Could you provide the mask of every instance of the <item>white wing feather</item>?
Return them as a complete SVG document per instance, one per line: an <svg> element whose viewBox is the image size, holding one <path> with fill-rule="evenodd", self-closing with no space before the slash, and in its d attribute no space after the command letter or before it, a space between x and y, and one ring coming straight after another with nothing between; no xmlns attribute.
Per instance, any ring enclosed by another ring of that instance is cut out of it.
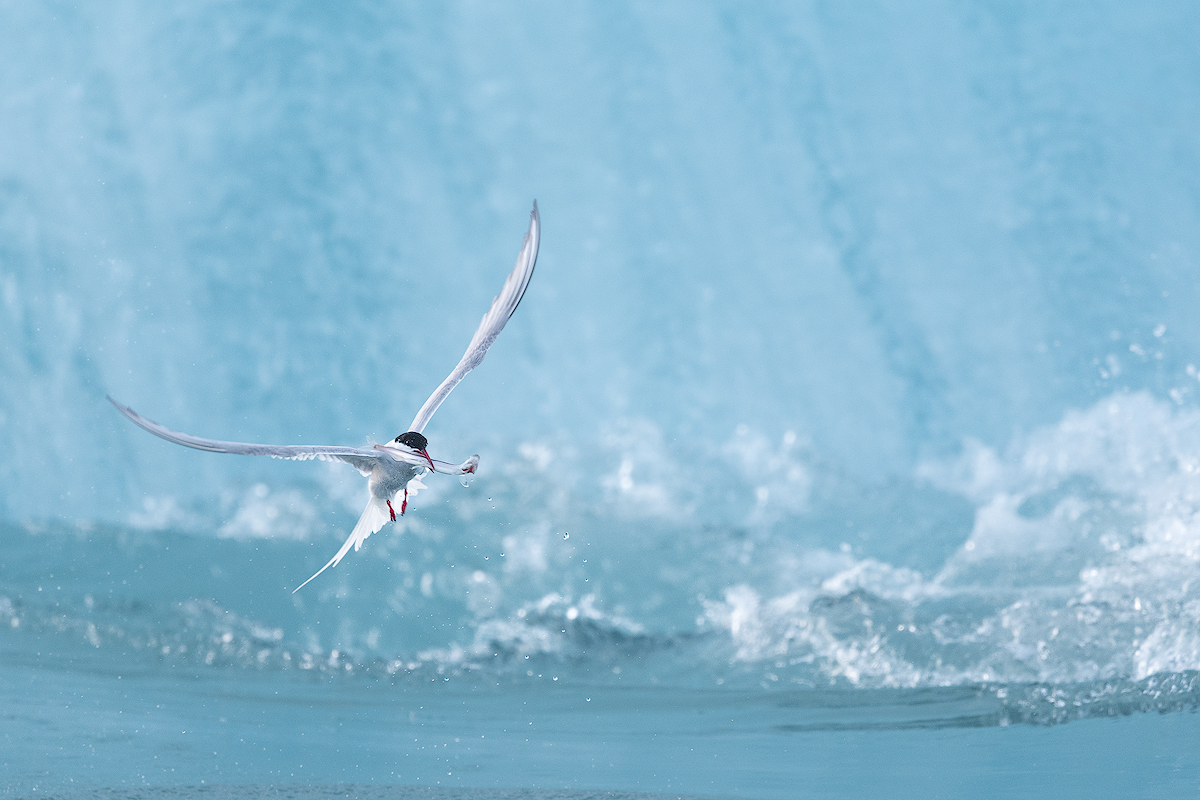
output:
<svg viewBox="0 0 1200 800"><path fill-rule="evenodd" d="M456 367L427 400L416 415L408 430L420 433L438 408L454 388L468 373L482 362L488 350L520 303L535 268L540 238L540 219L536 200L530 215L529 227L514 268L507 278L501 291L494 299L492 305L482 319L464 355Z"/></svg>
<svg viewBox="0 0 1200 800"><path fill-rule="evenodd" d="M385 454L379 450L336 446L319 446L303 445L291 446L242 443L206 439L171 430L142 416L108 396L109 401L127 418L145 430L168 441L192 448L213 452L262 456L293 460L336 460L350 464L365 476L370 475L375 463ZM427 463L423 457L402 452L390 447L385 453L397 460L402 460L415 465L422 465Z"/></svg>

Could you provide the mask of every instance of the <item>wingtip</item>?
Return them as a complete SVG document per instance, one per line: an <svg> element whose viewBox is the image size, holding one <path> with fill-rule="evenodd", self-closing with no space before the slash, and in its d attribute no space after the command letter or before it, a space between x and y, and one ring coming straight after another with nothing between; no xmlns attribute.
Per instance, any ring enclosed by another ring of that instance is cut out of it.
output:
<svg viewBox="0 0 1200 800"><path fill-rule="evenodd" d="M105 397L116 409L120 413L127 418L136 421L135 417L136 413L131 408L116 400L110 395L106 394Z"/></svg>

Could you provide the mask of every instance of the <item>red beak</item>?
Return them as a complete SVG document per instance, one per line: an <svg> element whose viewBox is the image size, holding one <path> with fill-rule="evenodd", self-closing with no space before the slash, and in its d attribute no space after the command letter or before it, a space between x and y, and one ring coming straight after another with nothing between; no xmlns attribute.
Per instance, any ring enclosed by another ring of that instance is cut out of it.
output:
<svg viewBox="0 0 1200 800"><path fill-rule="evenodd" d="M430 470L436 473L436 469L434 467L433 461L425 449L421 449L416 451L424 457L429 462Z"/></svg>

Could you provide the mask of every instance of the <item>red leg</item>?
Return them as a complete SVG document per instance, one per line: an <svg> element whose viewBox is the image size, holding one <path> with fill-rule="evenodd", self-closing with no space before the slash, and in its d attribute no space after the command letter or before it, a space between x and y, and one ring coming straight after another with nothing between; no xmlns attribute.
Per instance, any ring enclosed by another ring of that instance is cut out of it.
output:
<svg viewBox="0 0 1200 800"><path fill-rule="evenodd" d="M404 493L404 498L402 504L401 515L403 516L406 510L407 502L407 488L405 488Z"/></svg>
<svg viewBox="0 0 1200 800"><path fill-rule="evenodd" d="M396 521L396 515L391 503L388 499L387 503L391 517L391 521Z"/></svg>

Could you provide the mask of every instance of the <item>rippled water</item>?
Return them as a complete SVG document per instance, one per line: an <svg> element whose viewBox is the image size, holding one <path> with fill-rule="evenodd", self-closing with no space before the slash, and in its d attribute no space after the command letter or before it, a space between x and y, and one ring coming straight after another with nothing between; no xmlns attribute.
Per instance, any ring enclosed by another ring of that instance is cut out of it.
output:
<svg viewBox="0 0 1200 800"><path fill-rule="evenodd" d="M924 461L904 486L870 489L822 476L820 466L787 436L777 445L741 430L729 442L749 466L728 476L729 502L744 524L712 522L668 445L622 458L600 486L606 502L581 510L568 482L579 467L550 441L523 444L467 488L431 480L402 520L369 540L360 553L295 595L290 590L324 561L355 517L336 469L283 491L256 482L209 505L152 499L125 524L5 523L0 578L0 646L6 672L32 692L8 696L15 731L32 731L80 708L89 721L65 737L90 752L111 739L149 753L175 721L181 749L156 755L185 781L360 780L484 785L520 783L531 733L572 753L556 768L543 767L534 785L595 786L641 770L627 763L582 779L579 765L597 754L639 746L668 759L680 736L720 753L744 736L769 738L739 783L722 770L616 781L622 786L787 797L788 771L779 772L790 737L1040 726L1200 708L1199 413L1140 393L1119 393L1014 440L1003 452L969 442L959 456ZM346 774L347 763L287 746L290 735L372 738L386 729L389 746L349 745L349 757L371 765ZM139 777L97 762L77 778L84 786L170 782L171 772L136 762ZM10 779L27 793L64 784L42 765L50 743L43 739ZM196 741L267 741L246 764L219 749L198 753ZM927 552L912 553L892 536L930 542ZM485 741L463 746L463 730ZM63 707L46 719L46 701Z"/></svg>
<svg viewBox="0 0 1200 800"><path fill-rule="evenodd" d="M441 674L519 683L549 669L599 685L651 680L698 688L723 686L766 690L971 687L1000 701L992 722L1047 722L1145 709L1194 708L1200 656L1200 535L1194 522L1200 500L1200 413L1122 393L1016 441L1004 454L971 444L960 458L922 464L908 495L945 494L942 505L970 507L959 541L935 570L911 567L853 527L822 531L802 509L772 522L739 526L691 522L667 452L657 454L663 481L615 485L607 514L583 514L568 502L533 521L513 520L513 512L534 505L520 496L566 497L549 445L528 446L543 462L519 455L468 490L444 485L414 501L414 514L371 540L352 562L298 595L288 589L335 545L338 528L307 533L297 519L353 520L300 489L275 495L261 483L206 513L231 520L208 528L200 510L185 531L140 516L130 526L8 525L0 625L15 652L37 648L150 668L245 668L410 680ZM746 436L734 440L747 456L808 493L804 505L834 504L845 487L823 489L791 476L816 474L803 455ZM922 523L927 497L903 506L892 498L856 509L864 528L891 513L895 529Z"/></svg>

